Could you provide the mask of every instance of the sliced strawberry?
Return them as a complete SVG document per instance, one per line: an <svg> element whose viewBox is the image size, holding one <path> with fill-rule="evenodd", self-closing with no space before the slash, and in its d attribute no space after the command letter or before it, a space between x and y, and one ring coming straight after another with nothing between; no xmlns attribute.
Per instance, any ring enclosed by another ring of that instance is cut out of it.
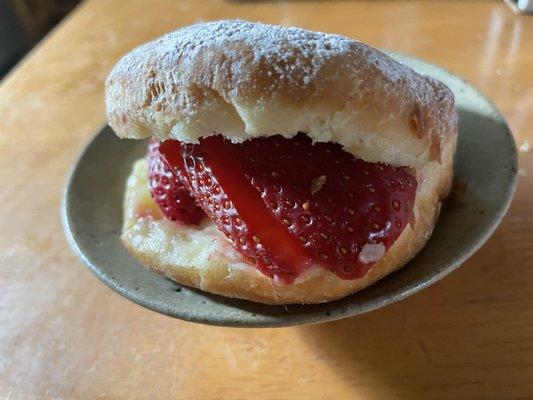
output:
<svg viewBox="0 0 533 400"><path fill-rule="evenodd" d="M233 145L219 137L203 139L200 145L184 145L184 157L190 180L191 190L205 211L218 227L232 242L235 248L252 261L265 275L285 281L292 281L309 264L309 259L300 243L275 217L267 208L259 193L250 183L241 170L239 160L233 158L232 151Z"/></svg>
<svg viewBox="0 0 533 400"><path fill-rule="evenodd" d="M235 158L240 160L243 173L250 177L252 185L259 191L265 203L274 214L301 243L312 260L345 279L354 279L363 276L394 242L413 217L413 208L417 184L414 177L407 168L397 168L383 164L365 162L344 151L340 145L331 143L318 143L314 145L306 135L300 134L291 140L278 136L250 141L238 146L232 146Z"/></svg>
<svg viewBox="0 0 533 400"><path fill-rule="evenodd" d="M151 141L148 148L149 178L150 190L152 197L159 206L164 215L170 220L177 221L187 224L195 224L199 223L205 214L197 205L188 188L185 177L183 173L183 161L181 155L181 146L179 141L167 141L163 142Z"/></svg>
<svg viewBox="0 0 533 400"><path fill-rule="evenodd" d="M240 252L254 262L265 274L290 282L312 263L319 264L345 279L353 279L363 276L394 242L412 218L417 183L408 168L399 168L358 160L334 143L313 144L306 135L300 134L289 140L278 136L250 140L242 144L231 144L218 136L202 140L199 145L184 145L183 150L192 193L206 212Z"/></svg>

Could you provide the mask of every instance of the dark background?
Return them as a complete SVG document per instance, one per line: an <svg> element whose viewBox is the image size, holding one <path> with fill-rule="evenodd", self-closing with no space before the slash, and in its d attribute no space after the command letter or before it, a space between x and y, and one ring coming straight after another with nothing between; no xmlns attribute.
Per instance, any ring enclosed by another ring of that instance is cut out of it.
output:
<svg viewBox="0 0 533 400"><path fill-rule="evenodd" d="M78 4L80 0L0 0L0 79L47 33L66 15Z"/></svg>

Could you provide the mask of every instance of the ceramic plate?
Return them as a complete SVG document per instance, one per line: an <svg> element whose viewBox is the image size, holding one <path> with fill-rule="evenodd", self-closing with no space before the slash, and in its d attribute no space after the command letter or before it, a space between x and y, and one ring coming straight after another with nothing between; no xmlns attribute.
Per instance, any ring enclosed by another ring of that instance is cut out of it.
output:
<svg viewBox="0 0 533 400"><path fill-rule="evenodd" d="M133 162L145 153L146 141L119 140L108 127L103 128L86 147L73 170L67 185L64 202L64 226L73 247L95 275L112 289L136 303L155 311L185 320L214 325L249 327L267 327L309 324L349 317L373 310L404 298L434 283L458 267L484 243L500 222L510 202L515 186L517 163L515 144L506 122L495 107L481 93L458 77L436 66L409 57L393 54L395 58L419 71L442 81L454 92L459 118L459 133L453 189L449 201L445 204L433 234L424 248L408 265L360 292L337 301L318 305L294 306L271 306L213 295L179 285L142 267L125 249L120 240L122 217L122 200L125 182Z"/></svg>

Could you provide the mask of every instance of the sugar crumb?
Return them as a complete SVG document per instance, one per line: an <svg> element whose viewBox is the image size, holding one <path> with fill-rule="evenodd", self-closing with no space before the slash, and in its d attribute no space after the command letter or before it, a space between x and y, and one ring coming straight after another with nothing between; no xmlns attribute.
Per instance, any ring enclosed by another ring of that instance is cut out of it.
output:
<svg viewBox="0 0 533 400"><path fill-rule="evenodd" d="M519 151L522 153L529 153L530 151L530 145L529 140L525 139L527 140L522 141L524 142L519 146Z"/></svg>

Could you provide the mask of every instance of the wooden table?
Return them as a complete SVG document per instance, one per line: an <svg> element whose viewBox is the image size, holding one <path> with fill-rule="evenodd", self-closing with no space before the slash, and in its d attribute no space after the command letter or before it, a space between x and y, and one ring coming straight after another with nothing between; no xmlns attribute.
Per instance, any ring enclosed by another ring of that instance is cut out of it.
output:
<svg viewBox="0 0 533 400"><path fill-rule="evenodd" d="M0 399L62 398L67 399L123 398L134 399L281 399L474 399L533 398L533 182L533 157L525 151L520 153L521 175L516 196L507 217L489 242L459 270L430 288L402 302L356 318L314 326L278 329L235 329L204 326L174 320L142 308L117 295L93 277L71 251L63 235L60 219L61 192L69 169L87 140L104 123L103 82L112 64L131 48L165 32L197 21L236 17L341 33L377 46L421 57L461 75L490 96L509 121L518 144L526 151L525 140L533 140L533 18L513 15L501 2L439 1L310 1L286 2L89 0L81 5L0 84Z"/></svg>

